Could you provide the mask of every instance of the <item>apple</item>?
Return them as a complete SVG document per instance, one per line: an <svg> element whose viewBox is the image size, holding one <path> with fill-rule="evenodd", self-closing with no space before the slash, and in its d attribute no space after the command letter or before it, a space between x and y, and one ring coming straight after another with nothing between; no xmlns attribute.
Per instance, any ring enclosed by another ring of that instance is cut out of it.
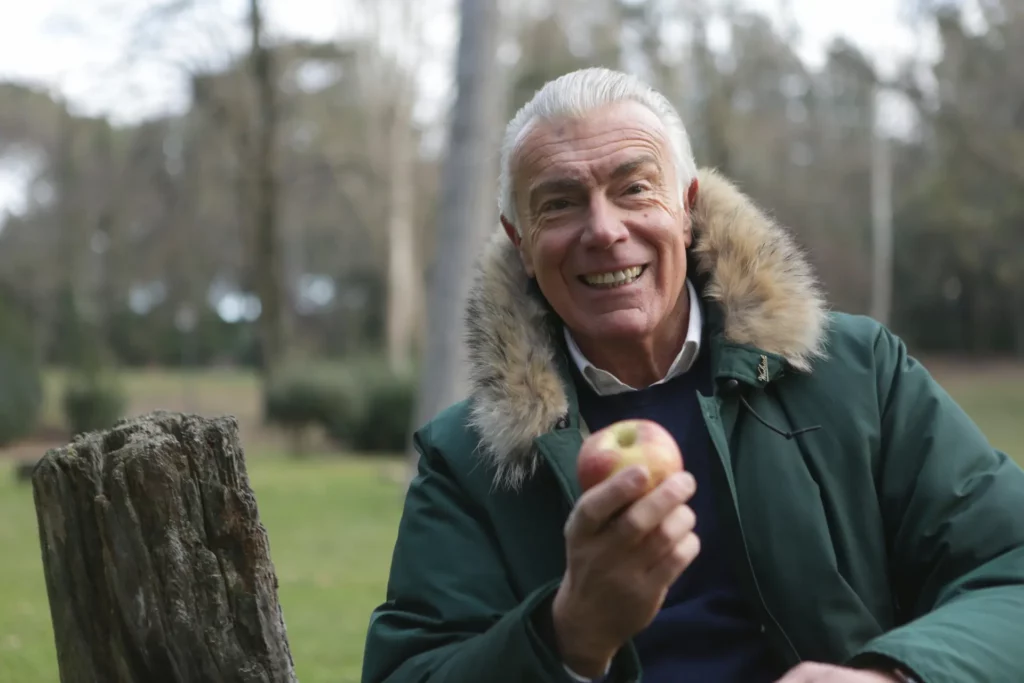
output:
<svg viewBox="0 0 1024 683"><path fill-rule="evenodd" d="M577 460L577 475L582 491L586 491L617 472L634 465L645 465L650 473L649 491L654 488L670 475L683 470L683 457L677 442L667 430L656 422L645 419L631 419L617 422L589 435L583 442Z"/></svg>

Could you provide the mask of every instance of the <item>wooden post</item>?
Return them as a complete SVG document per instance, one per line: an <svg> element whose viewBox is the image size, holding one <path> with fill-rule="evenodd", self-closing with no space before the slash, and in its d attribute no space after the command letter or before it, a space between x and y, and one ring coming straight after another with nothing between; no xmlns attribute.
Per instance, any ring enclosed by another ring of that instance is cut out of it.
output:
<svg viewBox="0 0 1024 683"><path fill-rule="evenodd" d="M62 683L292 683L296 681L265 530L260 522L234 418L211 419L160 412L118 423L109 431L79 436L72 444L46 452L32 476L43 563Z"/></svg>

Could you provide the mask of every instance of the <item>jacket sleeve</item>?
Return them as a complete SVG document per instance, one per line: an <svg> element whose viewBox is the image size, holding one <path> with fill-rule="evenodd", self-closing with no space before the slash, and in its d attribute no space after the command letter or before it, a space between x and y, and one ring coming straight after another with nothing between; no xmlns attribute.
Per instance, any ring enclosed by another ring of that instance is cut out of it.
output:
<svg viewBox="0 0 1024 683"><path fill-rule="evenodd" d="M420 456L417 474L408 490L389 577L386 601L372 613L365 646L362 683L498 683L528 681L539 683L573 683L572 679L540 635L542 610L547 609L558 583L541 587L523 599L517 598L510 585L483 513L461 489L442 458L418 433L414 440Z"/></svg>
<svg viewBox="0 0 1024 683"><path fill-rule="evenodd" d="M876 342L879 400L882 411L879 493L890 556L890 570L902 626L873 640L855 660L864 663L878 657L901 662L925 683L1019 683L1024 680L1024 471L991 445L970 418L911 356L896 336L883 329Z"/></svg>

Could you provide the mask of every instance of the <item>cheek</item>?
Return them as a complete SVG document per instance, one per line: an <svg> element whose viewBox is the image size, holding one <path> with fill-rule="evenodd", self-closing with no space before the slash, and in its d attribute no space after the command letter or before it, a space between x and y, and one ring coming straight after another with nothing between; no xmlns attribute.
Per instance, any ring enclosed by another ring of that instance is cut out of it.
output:
<svg viewBox="0 0 1024 683"><path fill-rule="evenodd" d="M652 233L652 239L659 258L667 263L667 267L661 268L658 279L665 284L680 282L686 279L687 273L686 253L688 248L687 227L674 221L667 221L658 228L656 235Z"/></svg>
<svg viewBox="0 0 1024 683"><path fill-rule="evenodd" d="M649 240L656 249L666 255L676 254L686 249L686 226L668 215L662 215L655 218L652 213L652 220L647 223L650 227L647 236Z"/></svg>
<svg viewBox="0 0 1024 683"><path fill-rule="evenodd" d="M557 277L566 258L570 246L568 241L552 231L543 235L532 243L530 257L534 271L538 279L550 280Z"/></svg>

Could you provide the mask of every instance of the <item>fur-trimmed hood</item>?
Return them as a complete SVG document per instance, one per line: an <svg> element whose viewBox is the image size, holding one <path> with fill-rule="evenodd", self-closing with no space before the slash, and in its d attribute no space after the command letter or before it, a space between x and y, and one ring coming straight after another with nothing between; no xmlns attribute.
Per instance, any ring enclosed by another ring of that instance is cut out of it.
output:
<svg viewBox="0 0 1024 683"><path fill-rule="evenodd" d="M495 482L516 489L536 469L537 459L532 440L554 428L568 411L569 402L557 364L558 344L552 337L549 308L534 294L517 250L501 229L491 239L481 257L467 305L471 422L479 434L481 454L496 468ZM765 215L751 200L715 171L703 170L698 174L699 192L691 213L694 235L690 261L707 282L701 297L718 304L723 312L724 338L733 343L747 344L784 358L793 369L808 372L814 359L822 356L827 312L824 296L808 262L788 232Z"/></svg>

